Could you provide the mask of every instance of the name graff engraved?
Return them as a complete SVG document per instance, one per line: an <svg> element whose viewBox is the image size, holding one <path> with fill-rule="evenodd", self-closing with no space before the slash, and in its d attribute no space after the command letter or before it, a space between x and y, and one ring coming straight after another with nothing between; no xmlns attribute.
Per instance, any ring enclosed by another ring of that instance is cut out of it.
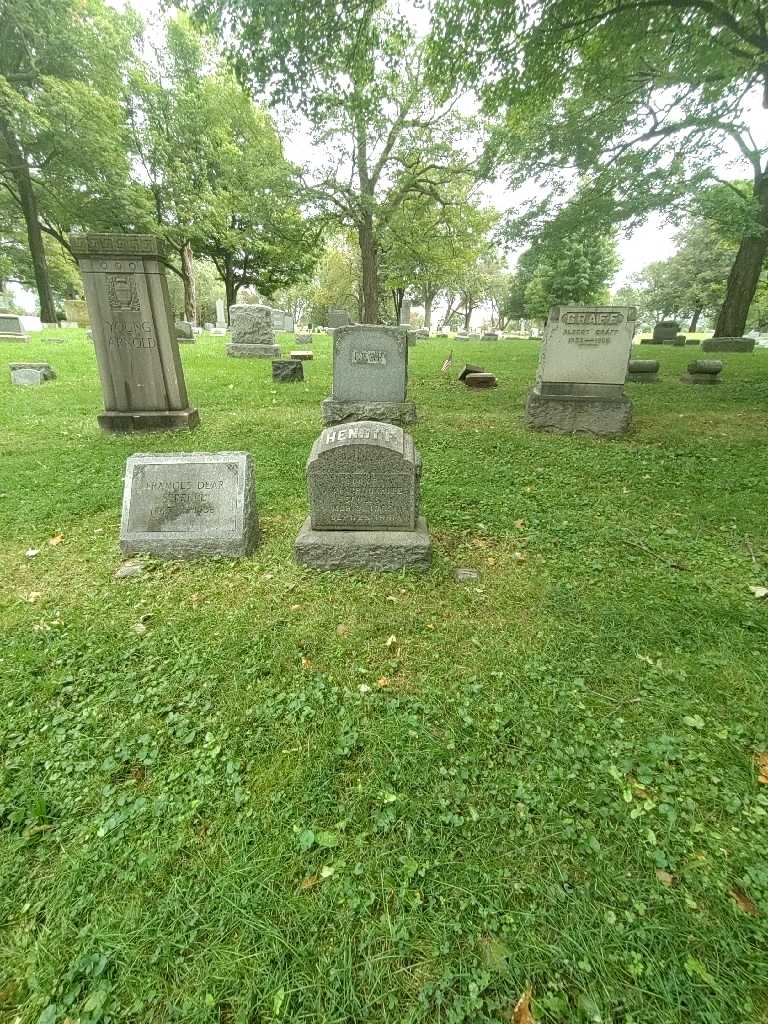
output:
<svg viewBox="0 0 768 1024"><path fill-rule="evenodd" d="M386 366L387 363L386 354L383 350L352 350L352 363L355 365L373 365Z"/></svg>
<svg viewBox="0 0 768 1024"><path fill-rule="evenodd" d="M573 311L562 314L562 323L569 324L608 325L616 325L624 322L624 315L620 312L615 311L607 312L585 311Z"/></svg>

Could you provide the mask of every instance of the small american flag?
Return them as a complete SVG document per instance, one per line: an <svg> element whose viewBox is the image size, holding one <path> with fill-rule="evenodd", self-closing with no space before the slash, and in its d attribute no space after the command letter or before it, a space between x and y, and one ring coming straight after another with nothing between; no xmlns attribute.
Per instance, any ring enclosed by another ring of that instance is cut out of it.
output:
<svg viewBox="0 0 768 1024"><path fill-rule="evenodd" d="M440 371L444 373L448 371L452 365L453 361L453 353L451 349L450 355L444 360Z"/></svg>

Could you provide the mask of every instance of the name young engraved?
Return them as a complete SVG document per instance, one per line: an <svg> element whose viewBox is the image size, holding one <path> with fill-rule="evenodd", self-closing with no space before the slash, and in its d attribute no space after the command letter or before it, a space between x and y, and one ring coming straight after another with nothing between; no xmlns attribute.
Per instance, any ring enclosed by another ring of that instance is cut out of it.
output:
<svg viewBox="0 0 768 1024"><path fill-rule="evenodd" d="M352 350L352 363L357 365L361 364L372 365L386 366L386 352L379 350Z"/></svg>
<svg viewBox="0 0 768 1024"><path fill-rule="evenodd" d="M107 334L107 343L109 347L120 348L153 348L157 345L152 323L147 321L107 321L105 325Z"/></svg>

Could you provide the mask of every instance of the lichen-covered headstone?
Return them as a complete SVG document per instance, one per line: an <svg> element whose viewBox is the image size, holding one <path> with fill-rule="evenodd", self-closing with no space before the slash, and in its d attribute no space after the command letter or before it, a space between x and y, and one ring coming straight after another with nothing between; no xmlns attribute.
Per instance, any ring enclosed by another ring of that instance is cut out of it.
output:
<svg viewBox="0 0 768 1024"><path fill-rule="evenodd" d="M293 382L300 382L304 380L302 361L297 359L291 359L287 360L276 360L272 362L272 380L278 383Z"/></svg>
<svg viewBox="0 0 768 1024"><path fill-rule="evenodd" d="M255 503L251 456L244 452L220 452L216 453L191 453L135 454L127 459L119 545L124 554L148 553L163 558L234 557L247 555L258 541L258 521Z"/></svg>
<svg viewBox="0 0 768 1024"><path fill-rule="evenodd" d="M36 362L20 363L9 363L10 374L12 385L33 386L41 384L47 381L56 379L56 374L50 364L43 362Z"/></svg>
<svg viewBox="0 0 768 1024"><path fill-rule="evenodd" d="M231 342L227 347L227 356L243 358L266 358L273 359L281 354L279 346L275 342L272 312L271 308L265 305L245 304L238 304L230 307Z"/></svg>
<svg viewBox="0 0 768 1024"><path fill-rule="evenodd" d="M26 334L19 315L4 312L0 312L0 341L21 342L26 342L30 340L28 335Z"/></svg>
<svg viewBox="0 0 768 1024"><path fill-rule="evenodd" d="M416 420L415 404L407 399L408 348L405 328L355 324L335 329L333 339L333 378L332 395L322 403L323 418L326 424L332 424L367 419L404 425Z"/></svg>
<svg viewBox="0 0 768 1024"><path fill-rule="evenodd" d="M363 567L386 570L408 567L427 568L431 559L431 546L425 520L420 515L419 496L421 461L411 436L395 425L373 421L359 421L326 428L314 444L307 465L310 513L296 541L295 551L297 562L319 568Z"/></svg>

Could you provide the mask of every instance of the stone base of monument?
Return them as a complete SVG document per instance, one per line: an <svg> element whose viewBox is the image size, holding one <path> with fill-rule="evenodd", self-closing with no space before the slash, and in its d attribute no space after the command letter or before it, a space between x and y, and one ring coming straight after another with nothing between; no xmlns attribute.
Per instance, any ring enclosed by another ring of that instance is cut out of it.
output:
<svg viewBox="0 0 768 1024"><path fill-rule="evenodd" d="M131 433L191 430L198 426L200 421L198 409L186 409L182 410L134 412L106 411L97 416L98 425L104 431L110 433Z"/></svg>
<svg viewBox="0 0 768 1024"><path fill-rule="evenodd" d="M681 376L681 382L691 384L714 385L720 383L719 375L723 368L724 364L719 360L696 360L688 365L686 373Z"/></svg>
<svg viewBox="0 0 768 1024"><path fill-rule="evenodd" d="M749 353L753 352L755 345L755 339L743 337L734 337L732 338L721 337L717 338L713 338L702 341L700 347L703 352L732 352Z"/></svg>
<svg viewBox="0 0 768 1024"><path fill-rule="evenodd" d="M326 570L363 568L376 571L394 571L406 568L427 571L431 564L432 548L426 520L420 516L415 530L403 531L385 531L313 530L309 516L305 521L295 543L294 551L297 563L317 569Z"/></svg>
<svg viewBox="0 0 768 1024"><path fill-rule="evenodd" d="M281 351L279 345L269 345L238 343L232 343L227 346L227 355L232 357L247 358L259 358L272 359L281 357Z"/></svg>
<svg viewBox="0 0 768 1024"><path fill-rule="evenodd" d="M619 385L542 384L533 388L529 393L525 413L526 423L529 429L550 433L614 437L626 434L631 425L633 405Z"/></svg>
<svg viewBox="0 0 768 1024"><path fill-rule="evenodd" d="M329 397L320 404L324 423L329 426L342 423L363 420L392 423L401 426L417 422L415 402L408 400L400 402L341 401Z"/></svg>

